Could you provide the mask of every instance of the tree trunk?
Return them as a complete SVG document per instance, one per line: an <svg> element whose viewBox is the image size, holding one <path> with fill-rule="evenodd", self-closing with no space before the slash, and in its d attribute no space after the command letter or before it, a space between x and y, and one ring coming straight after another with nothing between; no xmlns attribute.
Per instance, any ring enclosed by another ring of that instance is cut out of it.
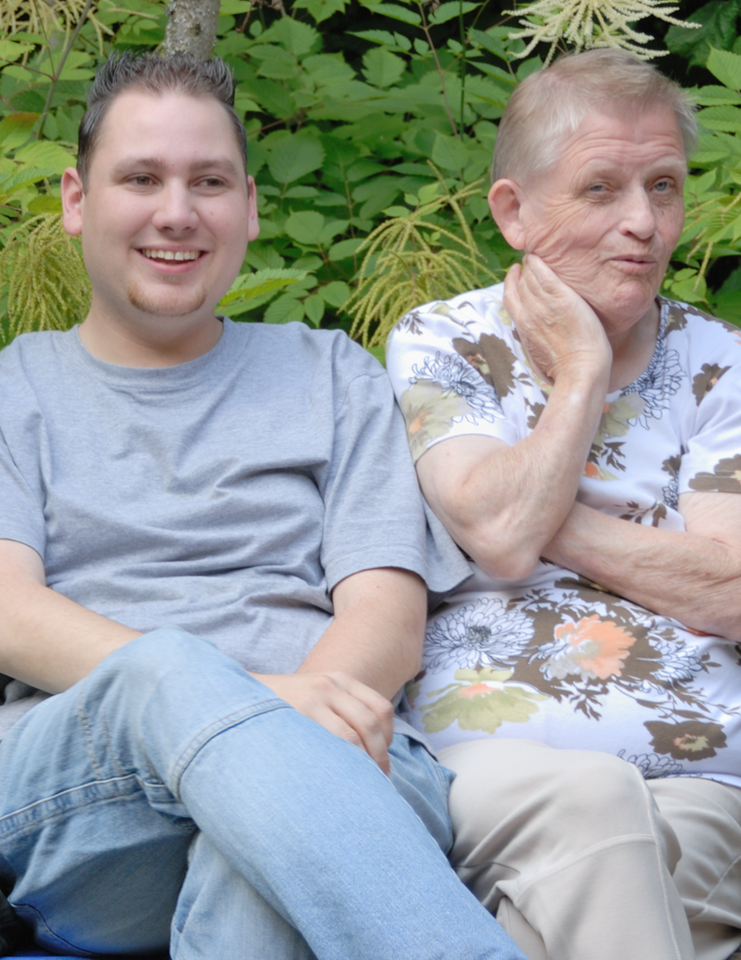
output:
<svg viewBox="0 0 741 960"><path fill-rule="evenodd" d="M216 41L216 33L220 4L220 0L170 0L167 11L168 20L163 51L166 56L177 52L190 54L201 60L211 59Z"/></svg>

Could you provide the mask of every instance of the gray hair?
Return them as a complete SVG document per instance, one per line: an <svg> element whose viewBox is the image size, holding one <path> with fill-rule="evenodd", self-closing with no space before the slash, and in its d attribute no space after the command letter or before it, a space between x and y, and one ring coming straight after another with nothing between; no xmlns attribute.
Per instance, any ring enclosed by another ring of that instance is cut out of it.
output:
<svg viewBox="0 0 741 960"><path fill-rule="evenodd" d="M247 145L244 127L234 109L234 82L231 72L224 62L218 58L208 61L202 61L190 55L179 53L165 57L150 53L136 56L126 52L121 55L112 55L98 71L88 96L88 108L81 121L79 132L77 168L84 188L87 182L92 156L99 139L102 122L114 99L127 90L140 89L159 95L169 92L213 98L225 109L234 129L235 137L246 168L247 164Z"/></svg>
<svg viewBox="0 0 741 960"><path fill-rule="evenodd" d="M693 105L681 87L661 73L657 68L620 49L600 48L561 57L547 68L532 74L515 88L499 125L492 169L492 179L510 178L520 181L540 174L555 165L563 139L575 132L590 112L601 109L617 112L642 112L655 107L667 107L673 111L681 134L686 158L696 149L698 128Z"/></svg>

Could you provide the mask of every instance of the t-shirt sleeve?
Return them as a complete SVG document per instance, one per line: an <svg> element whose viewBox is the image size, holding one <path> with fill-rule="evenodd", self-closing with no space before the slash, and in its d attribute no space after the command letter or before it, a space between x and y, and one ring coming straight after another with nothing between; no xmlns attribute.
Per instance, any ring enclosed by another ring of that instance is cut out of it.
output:
<svg viewBox="0 0 741 960"><path fill-rule="evenodd" d="M387 345L387 367L394 391L405 420L409 445L415 462L429 448L440 441L461 435L480 435L493 437L512 445L519 439L515 426L508 421L502 402L512 390L519 362L510 345L506 329L501 322L501 304L483 291L476 291L454 301L433 303L412 311L393 330Z"/></svg>
<svg viewBox="0 0 741 960"><path fill-rule="evenodd" d="M343 385L336 394L335 433L332 459L323 489L325 513L321 560L330 590L345 577L362 570L383 567L395 567L413 571L423 578L433 593L447 593L471 575L470 567L441 525L433 521L434 530L426 521L422 498L408 450L402 421L395 404L389 382L382 368L367 355L359 357L360 348L348 342L339 351L335 363L345 367L344 376L337 373L336 382ZM353 371L348 380L348 367Z"/></svg>
<svg viewBox="0 0 741 960"><path fill-rule="evenodd" d="M33 393L28 386L12 345L4 350L3 363L0 367L0 539L10 539L33 547L43 558L46 546L46 532L38 460L43 443L43 420L37 407Z"/></svg>
<svg viewBox="0 0 741 960"><path fill-rule="evenodd" d="M706 492L741 493L741 349L731 334L725 360L705 362L693 377L692 395L696 405L694 427L681 461L679 476L679 493Z"/></svg>

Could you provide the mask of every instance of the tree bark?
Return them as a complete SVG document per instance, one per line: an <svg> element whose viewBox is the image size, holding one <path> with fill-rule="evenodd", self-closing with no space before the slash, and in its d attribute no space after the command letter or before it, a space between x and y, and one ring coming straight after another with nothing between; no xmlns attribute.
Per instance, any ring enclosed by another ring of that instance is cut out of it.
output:
<svg viewBox="0 0 741 960"><path fill-rule="evenodd" d="M163 50L165 56L180 52L190 54L203 61L211 59L216 41L216 33L220 4L220 0L170 0L167 11L168 19Z"/></svg>

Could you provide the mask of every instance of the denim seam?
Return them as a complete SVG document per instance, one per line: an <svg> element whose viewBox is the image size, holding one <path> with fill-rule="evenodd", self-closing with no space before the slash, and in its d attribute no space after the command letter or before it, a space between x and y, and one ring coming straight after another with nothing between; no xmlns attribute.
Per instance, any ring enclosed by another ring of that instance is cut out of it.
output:
<svg viewBox="0 0 741 960"><path fill-rule="evenodd" d="M180 783L187 768L201 749L211 740L220 734L233 727L240 725L246 721L279 709L293 709L287 702L278 698L264 700L260 704L244 707L214 722L199 732L186 746L172 768L170 778L172 782L171 791L178 802L182 802L180 795Z"/></svg>
<svg viewBox="0 0 741 960"><path fill-rule="evenodd" d="M124 776L88 781L39 800L18 809L0 819L0 837L5 838L66 814L93 804L132 796L138 791L146 793L145 784L134 772ZM113 789L131 783L126 789ZM73 802L81 797L83 802ZM165 787L158 783L151 786Z"/></svg>

